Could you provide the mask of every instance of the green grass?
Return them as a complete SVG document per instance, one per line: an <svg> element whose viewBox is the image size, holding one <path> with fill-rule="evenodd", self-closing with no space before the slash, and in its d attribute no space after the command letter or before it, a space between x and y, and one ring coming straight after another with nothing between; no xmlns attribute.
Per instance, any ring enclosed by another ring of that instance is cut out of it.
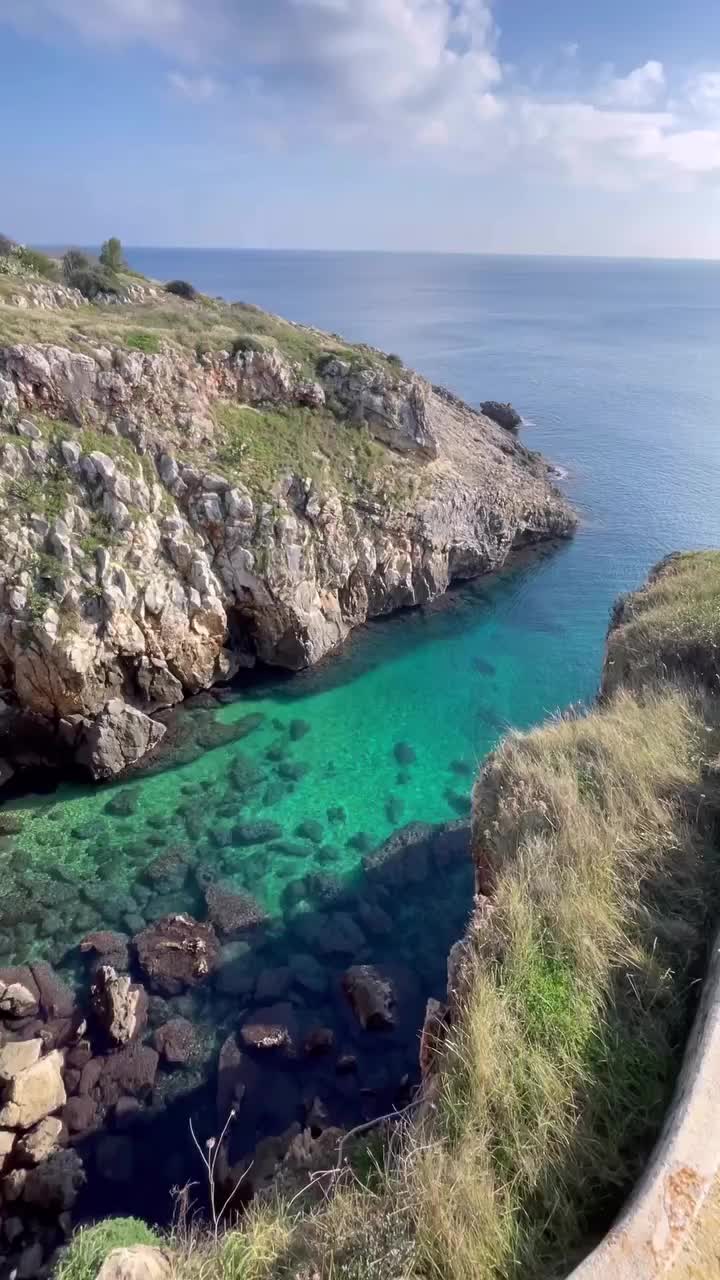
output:
<svg viewBox="0 0 720 1280"><path fill-rule="evenodd" d="M652 677L661 677L691 664L696 675L717 692L720 680L720 552L709 551L683 554L671 557L658 566L643 589L627 597L618 604L618 626L610 634L604 676L605 689L613 689L620 683L640 684Z"/></svg>
<svg viewBox="0 0 720 1280"><path fill-rule="evenodd" d="M384 485L396 495L420 485L421 469L412 459L399 459L392 451L370 437L366 430L337 420L332 413L295 407L276 411L263 411L244 406L221 404L216 407L216 417L222 442L217 451L216 464L231 478L240 479L255 492L266 492L277 478L287 472L312 479L320 485L329 485L350 498L364 491L379 491Z"/></svg>
<svg viewBox="0 0 720 1280"><path fill-rule="evenodd" d="M63 1255L55 1273L55 1280L94 1280L104 1260L113 1249L130 1247L134 1245L160 1246L162 1242L159 1236L143 1222L134 1218L111 1218L92 1226L79 1229L75 1234L70 1245Z"/></svg>
<svg viewBox="0 0 720 1280"><path fill-rule="evenodd" d="M160 340L156 334L138 331L129 333L125 340L125 345L130 348L148 354L157 354L161 349L161 345Z"/></svg>

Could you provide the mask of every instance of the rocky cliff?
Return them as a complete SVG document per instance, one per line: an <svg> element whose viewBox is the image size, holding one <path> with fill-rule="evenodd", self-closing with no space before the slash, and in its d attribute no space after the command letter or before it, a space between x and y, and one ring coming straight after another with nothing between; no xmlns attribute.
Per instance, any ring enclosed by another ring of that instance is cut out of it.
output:
<svg viewBox="0 0 720 1280"><path fill-rule="evenodd" d="M454 580L499 569L513 548L571 532L575 517L548 479L547 465L494 422L379 352L270 317L255 308L173 298L137 285L124 303L92 305L16 279L0 291L0 663L8 719L19 707L42 739L52 738L97 776L109 774L153 745L159 734L143 718L258 661L296 669L316 662L368 618L432 599Z"/></svg>

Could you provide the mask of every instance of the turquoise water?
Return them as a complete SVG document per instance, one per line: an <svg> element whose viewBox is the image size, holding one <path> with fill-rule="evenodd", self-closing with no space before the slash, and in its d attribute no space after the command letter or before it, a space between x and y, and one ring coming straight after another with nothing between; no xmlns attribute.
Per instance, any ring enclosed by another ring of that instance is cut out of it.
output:
<svg viewBox="0 0 720 1280"><path fill-rule="evenodd" d="M137 250L129 253L133 265L157 277L188 277L198 286L399 352L407 362L476 403L488 397L512 400L528 419L523 438L566 470L563 486L582 514L576 539L518 563L502 575L457 589L432 606L360 628L338 656L294 678L264 673L220 707L196 705L177 718L184 763L113 787L60 786L53 794L20 799L22 832L3 838L2 962L42 955L76 973L76 942L91 928L112 927L131 933L169 910L202 911L201 884L214 877L253 894L268 916L246 959L254 973L280 965L298 949L317 956L329 974L329 992L294 1002L306 1016L334 1025L375 1079L378 1049L347 1026L336 980L353 955L329 955L305 929L308 914L323 921L339 909L362 923L358 956L401 967L409 985L398 1034L383 1042L385 1080L372 1105L386 1110L392 1082L414 1067L418 1027L426 995L441 994L448 946L461 930L471 896L468 862L427 860L427 876L377 888L363 873L363 856L408 821L443 822L466 814L474 769L508 727L527 727L556 710L595 695L610 607L616 595L639 584L652 564L672 549L720 545L720 378L720 265L350 254L214 253ZM238 998L220 985L194 994L189 1006L208 1036L207 1076L217 1043L238 1021ZM257 1117L254 1133L276 1132L298 1112L300 1086L284 1075L274 1112ZM188 869L170 888L152 872L158 856L179 847ZM364 1105L324 1084L333 1115L356 1122ZM361 922L368 902L383 909L392 927L376 935ZM277 823L275 838L248 844L242 823ZM241 737L249 714L259 718L252 731ZM238 959L231 943L224 960L231 967ZM187 1091L199 1087L197 1074L186 1079ZM119 1210L117 1187L107 1203Z"/></svg>
<svg viewBox="0 0 720 1280"><path fill-rule="evenodd" d="M322 849L308 843L306 865L346 876L359 864L361 851L350 841L361 831L375 844L409 820L441 821L465 811L472 770L508 726L529 726L555 709L592 696L596 687L609 608L617 593L640 583L651 564L671 549L720 543L716 477L720 460L720 384L715 370L720 334L720 265L362 254L231 253L136 250L132 264L159 277L185 276L209 291L252 300L275 311L398 351L420 370L476 402L487 396L513 399L529 421L523 437L568 471L564 486L581 513L582 525L574 542L503 576L453 593L436 607L370 625L356 634L341 655L314 672L248 689L243 700L216 713L228 725L251 709L266 716L255 734L139 784L136 812L125 820L104 814L109 789L62 787L52 796L22 802L35 815L16 842L36 866L80 876L94 874L101 853L103 881L131 891L144 862L158 847L158 822L165 821L167 839L188 838L182 815L183 787L203 787L205 825L196 836L205 861L214 859L213 837L229 838L233 820L217 812L234 797L226 772L235 752L262 763L266 785L252 798L244 817L273 819L291 838L303 820L323 823ZM255 893L272 915L282 914L282 891L299 865L267 857L261 874L243 846L231 856L224 845L221 871ZM264 758L291 718L306 719L311 730L291 750L309 771L289 788ZM72 916L52 937L46 923L18 922L19 938L6 935L6 955L33 950L56 955L73 937ZM77 927L138 917L130 901L125 911L82 905ZM417 762L401 770L393 752L400 741L411 745ZM340 806L346 821L329 824L328 809Z"/></svg>

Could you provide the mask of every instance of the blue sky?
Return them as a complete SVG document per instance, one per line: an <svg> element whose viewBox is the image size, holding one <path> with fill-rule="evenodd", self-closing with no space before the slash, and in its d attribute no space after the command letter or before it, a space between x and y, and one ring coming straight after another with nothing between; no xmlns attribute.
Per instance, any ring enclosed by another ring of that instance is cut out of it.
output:
<svg viewBox="0 0 720 1280"><path fill-rule="evenodd" d="M114 233L130 244L397 249L720 257L720 5L702 0L354 0L0 0L1 231L29 241L94 243Z"/></svg>

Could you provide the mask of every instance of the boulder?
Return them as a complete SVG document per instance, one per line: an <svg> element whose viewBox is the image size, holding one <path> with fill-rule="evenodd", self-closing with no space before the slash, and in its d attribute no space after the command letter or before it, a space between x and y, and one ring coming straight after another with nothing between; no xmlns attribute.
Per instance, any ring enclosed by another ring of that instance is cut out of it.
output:
<svg viewBox="0 0 720 1280"><path fill-rule="evenodd" d="M72 1208L86 1179L83 1161L75 1149L66 1149L53 1154L41 1164L27 1173L22 1192L25 1203L29 1206L54 1215L68 1211Z"/></svg>
<svg viewBox="0 0 720 1280"><path fill-rule="evenodd" d="M168 1257L158 1248L146 1245L137 1245L127 1248L117 1248L112 1250L105 1259L100 1270L97 1274L96 1280L171 1280L172 1272Z"/></svg>
<svg viewBox="0 0 720 1280"><path fill-rule="evenodd" d="M342 977L342 988L355 1014L363 1029L375 1030L392 1028L395 1024L395 994L392 984L372 965L357 965L349 968Z"/></svg>
<svg viewBox="0 0 720 1280"><path fill-rule="evenodd" d="M90 1076L86 1081L84 1069L81 1092L88 1093L103 1106L113 1106L124 1096L145 1097L150 1093L155 1082L159 1060L159 1054L152 1047L135 1042L103 1059L92 1060L100 1063L100 1070L94 1082Z"/></svg>
<svg viewBox="0 0 720 1280"><path fill-rule="evenodd" d="M125 934L102 929L86 935L79 944L81 953L89 957L93 969L98 966L104 964L112 966L116 970L124 971L128 968L129 960L129 938Z"/></svg>
<svg viewBox="0 0 720 1280"><path fill-rule="evenodd" d="M6 1130L0 1130L0 1173L1 1173L7 1160L11 1153L17 1136L14 1131Z"/></svg>
<svg viewBox="0 0 720 1280"><path fill-rule="evenodd" d="M240 1030L240 1039L246 1047L265 1051L273 1049L291 1049L295 1038L296 1028L296 1021L294 1009L289 1003L280 1003L265 1008L257 1009L243 1024Z"/></svg>
<svg viewBox="0 0 720 1280"><path fill-rule="evenodd" d="M153 1038L153 1045L165 1063L172 1066L186 1064L191 1057L196 1044L196 1033L192 1023L185 1018L179 1017L168 1021L157 1029Z"/></svg>
<svg viewBox="0 0 720 1280"><path fill-rule="evenodd" d="M148 996L143 986L132 983L128 976L119 976L111 966L103 965L97 971L90 993L90 999L94 1019L105 1041L114 1046L122 1046L137 1038L143 1031L147 1020Z"/></svg>
<svg viewBox="0 0 720 1280"><path fill-rule="evenodd" d="M0 970L0 1017L23 1018L35 1015L39 1009L39 992L28 965Z"/></svg>
<svg viewBox="0 0 720 1280"><path fill-rule="evenodd" d="M31 972L39 993L39 1000L41 1012L48 1019L64 1019L71 1018L76 1010L76 1000L73 991L55 972L50 964L43 962L37 962L30 965Z"/></svg>
<svg viewBox="0 0 720 1280"><path fill-rule="evenodd" d="M70 1134L74 1135L91 1133L98 1128L101 1122L101 1116L95 1101L90 1096L77 1096L69 1099L63 1111L63 1120Z"/></svg>
<svg viewBox="0 0 720 1280"><path fill-rule="evenodd" d="M516 433L522 424L522 417L510 403L503 403L490 400L480 404L480 412L506 430Z"/></svg>
<svg viewBox="0 0 720 1280"><path fill-rule="evenodd" d="M56 1117L48 1116L17 1141L16 1154L19 1163L28 1166L33 1166L41 1163L59 1149L63 1126L62 1121Z"/></svg>
<svg viewBox="0 0 720 1280"><path fill-rule="evenodd" d="M9 1042L0 1049L0 1084L7 1084L16 1076L39 1060L42 1054L43 1042L40 1038L30 1040Z"/></svg>
<svg viewBox="0 0 720 1280"><path fill-rule="evenodd" d="M226 939L238 937L244 932L257 926L267 918L267 914L251 895L222 884L212 883L204 890L209 920L221 937Z"/></svg>
<svg viewBox="0 0 720 1280"><path fill-rule="evenodd" d="M134 938L139 964L153 991L161 995L170 996L181 994L184 989L201 984L216 969L220 958L220 948L213 924L196 922L191 916L178 914L165 917L149 926Z"/></svg>
<svg viewBox="0 0 720 1280"><path fill-rule="evenodd" d="M60 1053L55 1051L26 1068L11 1080L7 1089L5 1104L0 1112L0 1125L12 1128L28 1129L64 1105L66 1101L66 1094L62 1076L63 1059Z"/></svg>
<svg viewBox="0 0 720 1280"><path fill-rule="evenodd" d="M77 763L86 768L94 780L113 776L139 761L161 741L167 731L165 725L148 717L144 713L116 698L109 700L94 721L84 721L75 755Z"/></svg>

